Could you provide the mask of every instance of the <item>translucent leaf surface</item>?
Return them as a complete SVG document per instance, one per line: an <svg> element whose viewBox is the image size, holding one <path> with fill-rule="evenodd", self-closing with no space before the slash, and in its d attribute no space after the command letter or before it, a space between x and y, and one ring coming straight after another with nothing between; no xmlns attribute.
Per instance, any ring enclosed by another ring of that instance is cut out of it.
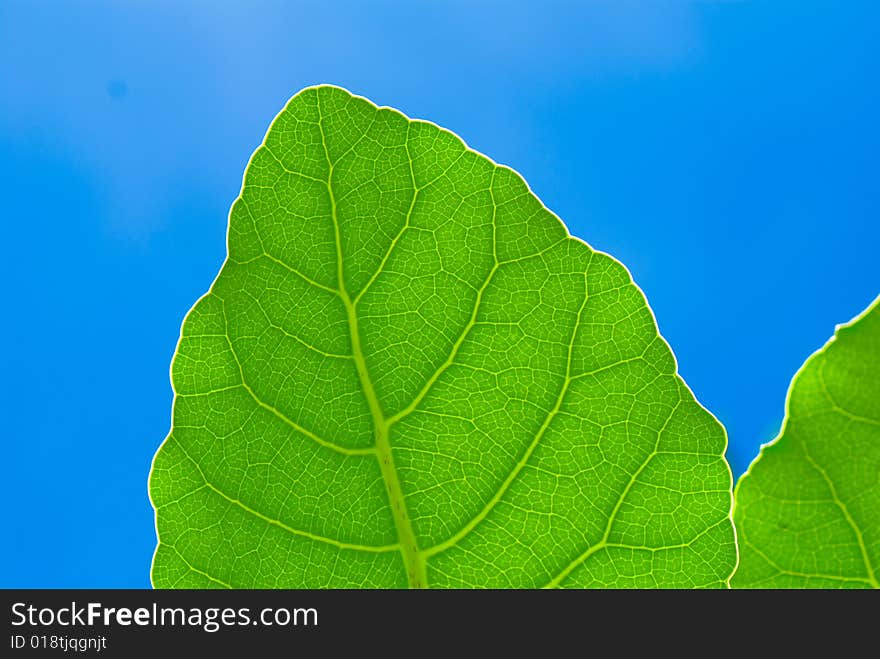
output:
<svg viewBox="0 0 880 659"><path fill-rule="evenodd" d="M241 194L230 212L227 259L211 288L187 315L171 370L175 394L172 431L155 458L150 485L160 539L151 576L158 587L724 587L735 565L730 472L723 458L726 433L677 376L674 357L658 333L652 313L623 265L577 240L535 197L518 174L467 148L458 137L428 122L415 121L335 87L323 86L299 92L275 119L262 146L251 156Z"/></svg>
<svg viewBox="0 0 880 659"><path fill-rule="evenodd" d="M739 538L740 564L731 583L735 587L832 588L847 587L880 587L880 394L880 298L867 311L849 323L838 328L833 338L806 361L791 383L783 428L779 437L766 447L737 485L735 519Z"/></svg>

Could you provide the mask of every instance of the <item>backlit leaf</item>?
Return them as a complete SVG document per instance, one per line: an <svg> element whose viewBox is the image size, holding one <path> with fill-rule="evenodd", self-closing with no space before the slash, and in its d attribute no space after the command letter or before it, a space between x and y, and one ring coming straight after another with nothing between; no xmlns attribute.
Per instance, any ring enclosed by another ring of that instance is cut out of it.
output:
<svg viewBox="0 0 880 659"><path fill-rule="evenodd" d="M833 338L807 360L794 378L789 391L783 428L778 438L766 446L737 485L735 515L740 551L740 564L731 582L733 587L834 588L880 588L880 396L880 298L862 315L837 329Z"/></svg>
<svg viewBox="0 0 880 659"><path fill-rule="evenodd" d="M675 359L658 331L651 311L623 265L572 237L516 173L467 148L456 135L331 86L321 86L299 92L278 116L248 165L240 198L231 207L227 259L209 292L198 301L185 320L171 372L175 395L172 430L155 459L150 485L160 539L151 574L157 587L724 587L735 565L730 472L723 458L726 433L677 376Z"/></svg>

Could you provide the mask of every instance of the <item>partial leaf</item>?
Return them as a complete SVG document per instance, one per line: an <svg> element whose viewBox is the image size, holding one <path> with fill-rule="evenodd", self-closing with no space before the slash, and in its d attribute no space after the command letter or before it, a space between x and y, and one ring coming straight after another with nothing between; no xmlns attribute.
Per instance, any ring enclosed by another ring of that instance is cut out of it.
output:
<svg viewBox="0 0 880 659"><path fill-rule="evenodd" d="M731 585L740 588L770 587L793 588L880 588L880 297L865 312L847 324L838 327L832 340L810 357L794 377L788 395L785 420L779 437L766 446L737 485L735 515L741 559Z"/></svg>
<svg viewBox="0 0 880 659"><path fill-rule="evenodd" d="M213 286L187 315L171 372L175 395L172 431L155 458L150 485L160 539L151 576L158 587L724 587L735 565L730 472L722 456L727 442L723 429L696 401L676 372L676 364L641 293L621 264L571 237L516 173L467 148L458 137L425 121L414 121L334 87L323 86L299 92L275 119L262 146L251 157L241 194L229 214L228 257Z"/></svg>

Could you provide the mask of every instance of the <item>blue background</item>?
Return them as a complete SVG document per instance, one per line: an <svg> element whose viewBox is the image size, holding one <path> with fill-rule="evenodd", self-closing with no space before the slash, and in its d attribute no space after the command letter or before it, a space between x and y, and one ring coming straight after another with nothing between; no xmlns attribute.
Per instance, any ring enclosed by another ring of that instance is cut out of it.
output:
<svg viewBox="0 0 880 659"><path fill-rule="evenodd" d="M643 288L694 392L728 427L732 468L737 476L779 428L788 382L803 360L880 292L878 180L880 149L877 65L880 60L877 2L655 3L444 3L289 3L129 2L120 4L3 2L0 6L0 152L2 416L0 585L30 587L147 587L155 536L146 483L151 460L170 424L171 392L167 371L184 313L211 283L224 257L225 221L249 156L288 97L305 86L326 81L450 128L475 148L518 170L575 235L623 260Z"/></svg>

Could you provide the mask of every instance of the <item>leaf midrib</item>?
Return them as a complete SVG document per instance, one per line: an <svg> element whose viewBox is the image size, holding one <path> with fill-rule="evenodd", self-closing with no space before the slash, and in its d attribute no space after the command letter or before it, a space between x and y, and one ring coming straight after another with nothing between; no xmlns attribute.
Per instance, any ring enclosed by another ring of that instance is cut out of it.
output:
<svg viewBox="0 0 880 659"><path fill-rule="evenodd" d="M330 202L336 250L339 294L346 311L354 360L362 388L370 410L375 432L375 451L386 488L410 588L427 588L427 573L425 559L420 551L407 510L401 484L394 463L389 438L389 424L382 411L361 347L357 312L345 284L341 236L336 199L332 183L334 167L327 145L320 105L320 95L318 95L318 124L328 168L326 185Z"/></svg>

